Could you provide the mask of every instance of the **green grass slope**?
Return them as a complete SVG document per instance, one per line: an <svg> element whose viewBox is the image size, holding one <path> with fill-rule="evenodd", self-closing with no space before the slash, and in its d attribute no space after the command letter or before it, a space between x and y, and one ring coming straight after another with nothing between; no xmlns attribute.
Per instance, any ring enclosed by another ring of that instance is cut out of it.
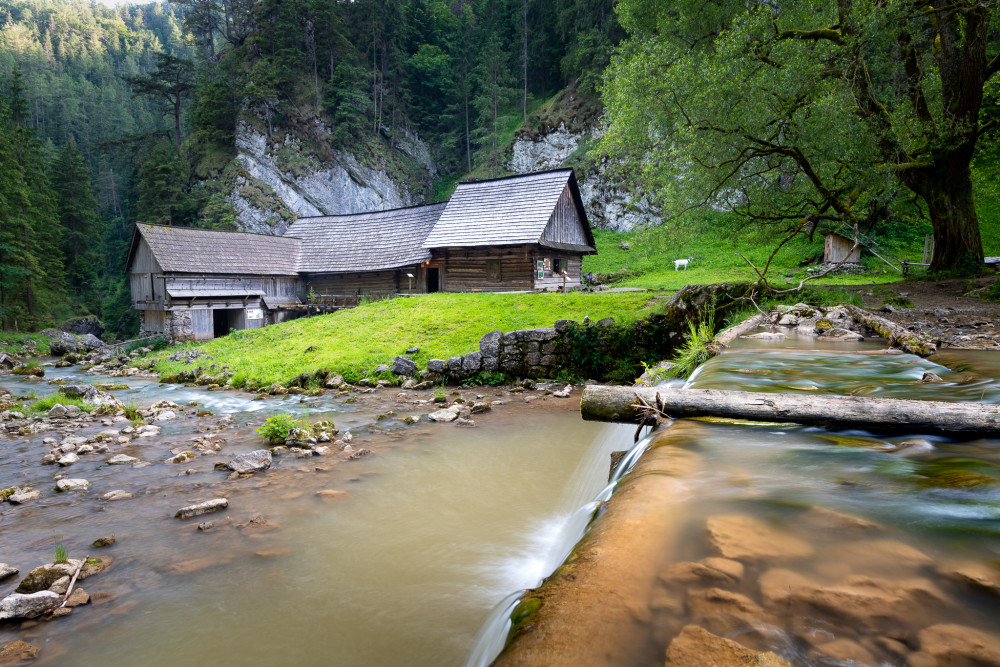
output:
<svg viewBox="0 0 1000 667"><path fill-rule="evenodd" d="M489 331L549 327L558 319L581 320L585 315L595 320L611 316L622 324L641 318L653 309L654 303L648 293L563 294L436 294L368 303L352 309L253 330L242 330L204 344L190 344L179 349L196 345L218 366L228 365L238 386L262 386L274 383L284 384L302 373L323 369L344 375L350 382L371 375L379 364L390 363L395 356L414 346L420 347L420 353L411 356L418 364L425 364L428 359L449 357L477 350L480 338ZM156 367L158 372L170 374L192 367L161 358Z"/></svg>

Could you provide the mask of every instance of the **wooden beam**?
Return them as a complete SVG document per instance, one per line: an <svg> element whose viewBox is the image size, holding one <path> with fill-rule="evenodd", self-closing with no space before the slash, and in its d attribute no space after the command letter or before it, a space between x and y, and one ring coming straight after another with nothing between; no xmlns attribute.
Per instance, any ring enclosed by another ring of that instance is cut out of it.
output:
<svg viewBox="0 0 1000 667"><path fill-rule="evenodd" d="M763 421L777 421L836 428L860 428L901 431L926 431L967 436L1000 434L1000 406L990 404L888 399L848 396L792 394L634 386L630 387L593 385L585 388L581 401L581 412L584 420L639 423L648 412L644 405L658 406L665 415L673 418L706 416Z"/></svg>

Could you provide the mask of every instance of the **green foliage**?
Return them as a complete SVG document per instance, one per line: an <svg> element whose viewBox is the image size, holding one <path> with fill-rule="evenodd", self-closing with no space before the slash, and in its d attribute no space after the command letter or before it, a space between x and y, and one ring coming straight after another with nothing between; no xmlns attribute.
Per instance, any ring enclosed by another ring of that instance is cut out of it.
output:
<svg viewBox="0 0 1000 667"><path fill-rule="evenodd" d="M272 445L276 445L283 444L293 429L302 428L302 422L293 418L287 414L278 414L267 419L255 432L263 437Z"/></svg>
<svg viewBox="0 0 1000 667"><path fill-rule="evenodd" d="M698 323L692 322L684 344L672 360L675 365L666 372L666 377L689 377L693 371L711 357L708 347L715 335L714 316L714 310L709 310L708 315Z"/></svg>
<svg viewBox="0 0 1000 667"><path fill-rule="evenodd" d="M77 397L69 397L60 390L54 394L35 400L28 406L28 410L34 414L43 414L48 412L51 408L57 404L65 406L74 405L78 407L85 412L90 412L94 410L94 405Z"/></svg>
<svg viewBox="0 0 1000 667"><path fill-rule="evenodd" d="M54 553L54 564L63 563L67 562L69 558L68 549L66 545L60 541L55 544Z"/></svg>
<svg viewBox="0 0 1000 667"><path fill-rule="evenodd" d="M983 7L975 16L916 11L911 0L843 5L827 0L783 4L780 12L767 5L724 2L705 8L701 3L622 0L615 6L628 36L606 71L603 93L608 127L601 141L601 152L620 179L637 183L664 205L668 220L684 220L711 205L786 232L815 223L871 228L909 208L914 197L936 229L935 270L957 270L965 260L977 265L982 254L968 172L976 141L995 127L996 105L979 106L991 75L986 54L1000 47L1000 34L985 27L996 22L996 6ZM940 44L955 38L955 49L941 49Z"/></svg>
<svg viewBox="0 0 1000 667"><path fill-rule="evenodd" d="M496 371L482 371L466 381L468 384L477 385L498 386L508 383L508 378L505 373Z"/></svg>
<svg viewBox="0 0 1000 667"><path fill-rule="evenodd" d="M67 283L71 296L89 312L98 313L101 309L98 276L103 248L98 206L91 184L91 176L84 163L83 156L72 142L68 142L50 166L50 181L55 200L60 227L62 260Z"/></svg>

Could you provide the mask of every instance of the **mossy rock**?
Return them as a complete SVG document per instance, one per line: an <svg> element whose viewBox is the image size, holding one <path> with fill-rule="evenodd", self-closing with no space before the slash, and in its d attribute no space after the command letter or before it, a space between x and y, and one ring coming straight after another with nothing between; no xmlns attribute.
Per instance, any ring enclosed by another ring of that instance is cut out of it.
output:
<svg viewBox="0 0 1000 667"><path fill-rule="evenodd" d="M68 575L64 569L56 567L45 568L44 566L33 570L26 576L21 581L15 591L16 593L29 594L47 590L57 581Z"/></svg>
<svg viewBox="0 0 1000 667"><path fill-rule="evenodd" d="M5 502L12 495L17 492L18 488L16 487L11 487L6 489L0 490L0 502Z"/></svg>
<svg viewBox="0 0 1000 667"><path fill-rule="evenodd" d="M836 325L833 322L826 318L822 318L816 321L815 328L819 331L824 331L835 328Z"/></svg>
<svg viewBox="0 0 1000 667"><path fill-rule="evenodd" d="M527 597L519 602L510 616L511 625L508 638L513 637L523 625L529 621L536 615L543 605L542 599L538 597Z"/></svg>
<svg viewBox="0 0 1000 667"><path fill-rule="evenodd" d="M1000 485L1000 468L992 464L975 459L947 459L934 461L920 462L914 472L920 485L938 487L970 489L996 486Z"/></svg>
<svg viewBox="0 0 1000 667"><path fill-rule="evenodd" d="M24 366L14 368L11 372L12 375L27 376L44 377L44 369L39 366L34 367Z"/></svg>

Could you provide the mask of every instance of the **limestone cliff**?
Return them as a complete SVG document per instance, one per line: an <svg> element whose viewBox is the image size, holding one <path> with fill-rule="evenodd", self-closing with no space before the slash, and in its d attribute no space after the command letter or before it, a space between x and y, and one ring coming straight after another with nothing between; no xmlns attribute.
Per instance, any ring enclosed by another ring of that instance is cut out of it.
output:
<svg viewBox="0 0 1000 667"><path fill-rule="evenodd" d="M320 124L302 131L275 133L271 137L242 119L237 126L236 139L237 155L233 161L230 198L243 231L282 235L294 219L303 216L330 215L396 208L423 202L432 179L438 175L428 147L413 134L405 133L392 149L386 146L386 154L379 160L367 156L367 164L350 152L310 150L316 142L311 139L327 131Z"/></svg>

